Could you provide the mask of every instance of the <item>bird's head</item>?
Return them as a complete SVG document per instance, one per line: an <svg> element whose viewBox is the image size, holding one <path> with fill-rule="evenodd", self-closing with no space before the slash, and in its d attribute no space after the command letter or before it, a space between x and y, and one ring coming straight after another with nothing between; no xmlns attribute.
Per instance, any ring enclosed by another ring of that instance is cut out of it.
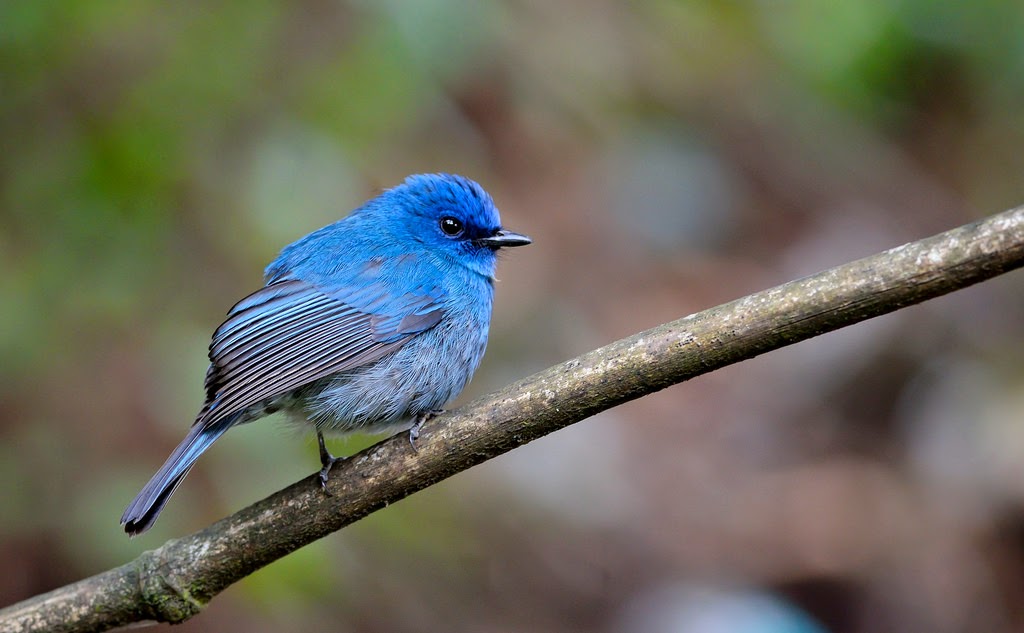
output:
<svg viewBox="0 0 1024 633"><path fill-rule="evenodd" d="M488 277L493 276L496 253L500 248L526 245L531 243L530 237L502 229L498 211L489 195L479 184L465 177L449 174L423 174L410 176L400 185L386 192L390 204L400 208L404 225L403 238L415 241L433 252L446 255L475 271Z"/></svg>

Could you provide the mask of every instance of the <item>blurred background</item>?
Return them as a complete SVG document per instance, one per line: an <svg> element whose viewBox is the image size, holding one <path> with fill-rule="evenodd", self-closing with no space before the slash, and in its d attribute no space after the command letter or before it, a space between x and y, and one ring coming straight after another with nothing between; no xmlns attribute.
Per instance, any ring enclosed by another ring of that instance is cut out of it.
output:
<svg viewBox="0 0 1024 633"><path fill-rule="evenodd" d="M0 561L0 604L8 604L123 563L173 537L189 533L319 469L314 441L275 419L232 431L199 462L152 533L129 541L117 526L121 510L182 437L201 403L208 339L232 303L260 285L262 268L287 244L415 172L454 171L477 179L494 195L507 227L533 236L535 245L508 253L501 262L490 351L462 401L636 331L1024 203L1024 6L1008 0L948 4L924 0L679 2L399 1L97 2L39 0L0 4ZM1024 631L1024 274L1011 275L740 364L610 411L450 479L286 558L229 589L178 631L547 631L745 633ZM353 452L374 439L334 443L335 452Z"/></svg>

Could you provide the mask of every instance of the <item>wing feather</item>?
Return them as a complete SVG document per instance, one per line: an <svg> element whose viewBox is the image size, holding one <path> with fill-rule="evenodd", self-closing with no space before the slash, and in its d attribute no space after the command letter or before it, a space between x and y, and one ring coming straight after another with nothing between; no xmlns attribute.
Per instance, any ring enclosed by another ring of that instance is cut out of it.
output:
<svg viewBox="0 0 1024 633"><path fill-rule="evenodd" d="M302 281L290 279L272 283L234 305L225 322L216 331L210 346L211 366L206 378L207 402L203 417L208 424L265 400L328 376L373 362L397 350L415 335L436 325L444 314L439 291L429 288L416 288L425 294L390 295L378 284L367 285L352 293L335 290L329 293Z"/></svg>
<svg viewBox="0 0 1024 633"><path fill-rule="evenodd" d="M293 313L289 311L278 319L247 324L246 329L251 331L247 337L239 340L232 345L220 347L212 352L223 367L230 367L237 359L261 355L276 347L315 331L346 317L352 310L344 305L332 308L321 306L317 309L307 309Z"/></svg>

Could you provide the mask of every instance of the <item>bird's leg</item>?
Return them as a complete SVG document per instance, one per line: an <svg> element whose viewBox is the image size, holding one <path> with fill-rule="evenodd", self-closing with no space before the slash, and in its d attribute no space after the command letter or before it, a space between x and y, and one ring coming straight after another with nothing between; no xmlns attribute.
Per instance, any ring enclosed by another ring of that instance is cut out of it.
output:
<svg viewBox="0 0 1024 633"><path fill-rule="evenodd" d="M419 452L415 442L420 434L420 430L427 421L440 414L444 413L444 409L437 409L435 410L431 410L418 414L413 424L409 430L408 434L410 444L415 452Z"/></svg>
<svg viewBox="0 0 1024 633"><path fill-rule="evenodd" d="M319 480L322 489L326 492L326 484L328 480L328 475L333 465L338 462L344 461L346 457L335 457L327 450L322 432L318 427L317 434L320 457L322 468L319 472Z"/></svg>

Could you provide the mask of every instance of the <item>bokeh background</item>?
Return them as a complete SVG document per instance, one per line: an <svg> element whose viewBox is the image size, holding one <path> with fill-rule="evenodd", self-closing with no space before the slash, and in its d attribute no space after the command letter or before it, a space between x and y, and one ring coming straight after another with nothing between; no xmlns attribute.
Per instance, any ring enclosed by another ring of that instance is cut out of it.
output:
<svg viewBox="0 0 1024 633"><path fill-rule="evenodd" d="M123 563L169 538L195 530L319 468L312 439L273 421L231 431L195 468L152 533L129 541L116 525L122 509L183 435L201 401L208 337L232 303L261 284L261 270L283 245L331 221L411 172L456 171L477 179L494 195L507 226L536 238L502 259L489 354L463 400L641 329L1024 203L1024 5L1008 0L946 3L923 0L676 2L437 0L164 3L35 0L0 4L0 603L4 605ZM270 566L228 590L178 631L593 631L606 633L1024 631L1024 274L1013 273L980 286L743 363L608 412L461 474ZM371 439L335 443L337 452L355 451Z"/></svg>

